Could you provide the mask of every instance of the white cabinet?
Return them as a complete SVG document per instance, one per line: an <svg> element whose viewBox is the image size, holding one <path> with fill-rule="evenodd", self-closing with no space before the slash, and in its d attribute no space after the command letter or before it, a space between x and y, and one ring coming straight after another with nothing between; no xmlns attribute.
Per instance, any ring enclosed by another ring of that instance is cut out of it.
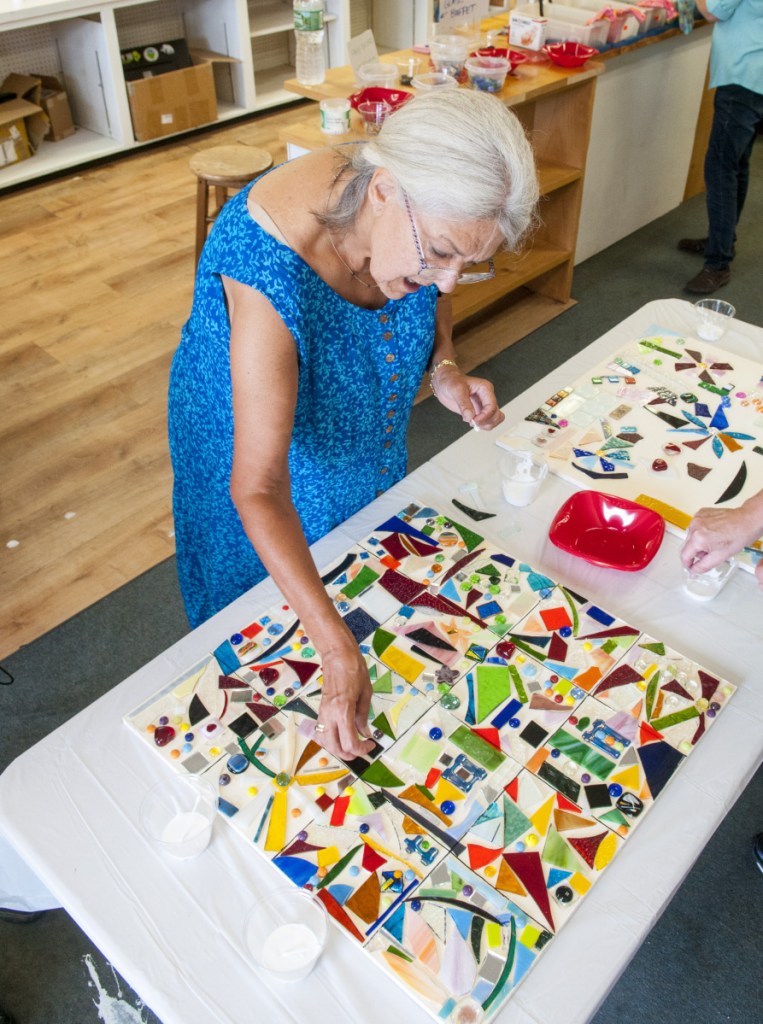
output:
<svg viewBox="0 0 763 1024"><path fill-rule="evenodd" d="M75 134L59 142L44 142L33 157L0 169L0 190L140 146L134 138L120 49L183 37L192 49L210 50L236 59L232 62L213 64L219 122L295 100L294 95L282 89L283 80L294 76L294 44L291 0L42 0L0 0L0 81L10 72L50 74L64 81L76 127ZM326 0L326 66L346 64L346 44L352 34L351 4L358 0ZM389 0L391 6L411 7L420 0Z"/></svg>

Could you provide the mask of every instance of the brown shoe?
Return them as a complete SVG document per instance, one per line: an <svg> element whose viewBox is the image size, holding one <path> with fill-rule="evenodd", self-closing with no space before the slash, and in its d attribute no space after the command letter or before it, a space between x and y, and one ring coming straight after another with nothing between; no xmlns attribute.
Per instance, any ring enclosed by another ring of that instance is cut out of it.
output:
<svg viewBox="0 0 763 1024"><path fill-rule="evenodd" d="M681 238L676 246L679 250L699 255L704 255L707 237L703 238Z"/></svg>
<svg viewBox="0 0 763 1024"><path fill-rule="evenodd" d="M702 271L693 278L684 286L684 290L692 294L703 295L710 295L730 281L730 270L728 267L721 269L715 269L705 266Z"/></svg>

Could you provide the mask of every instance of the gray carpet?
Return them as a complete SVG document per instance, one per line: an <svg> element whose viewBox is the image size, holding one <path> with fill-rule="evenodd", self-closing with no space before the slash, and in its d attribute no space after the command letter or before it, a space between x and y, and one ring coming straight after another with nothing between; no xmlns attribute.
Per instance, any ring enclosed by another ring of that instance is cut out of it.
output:
<svg viewBox="0 0 763 1024"><path fill-rule="evenodd" d="M762 953L763 879L751 856L751 836L763 828L763 770L759 770L697 861L690 874L595 1017L594 1024L645 1024L665 1020L703 1024L756 1024L763 1019ZM187 632L172 558L5 660L3 667L15 677L14 684L0 687L0 768ZM500 402L506 402L652 298L682 296L682 286L702 266L699 258L675 251L677 238L705 234L704 199L696 198L576 268L574 293L579 305L493 359L480 370L495 382ZM155 1024L157 1020L64 911L53 911L31 924L0 923L0 1006L21 1024ZM718 294L735 305L740 319L763 325L763 142L757 142L751 191L740 232L731 283ZM460 435L462 426L432 401L415 408L410 431L410 468L415 468Z"/></svg>

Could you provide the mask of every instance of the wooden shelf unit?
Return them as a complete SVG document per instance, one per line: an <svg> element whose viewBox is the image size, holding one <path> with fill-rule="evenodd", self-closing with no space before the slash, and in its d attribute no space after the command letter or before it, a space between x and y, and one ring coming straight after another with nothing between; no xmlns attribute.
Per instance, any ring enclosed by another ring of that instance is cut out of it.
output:
<svg viewBox="0 0 763 1024"><path fill-rule="evenodd" d="M559 69L545 64L519 65L499 96L520 119L532 143L536 158L541 189L540 223L527 248L519 254L498 253L495 279L456 289L452 295L454 324L461 324L494 307L512 307L512 319L517 316L520 331L505 335L496 345L471 345L469 352L459 348L460 363L467 370L531 332L571 306L573 267L596 81L604 66L597 62L578 70ZM279 133L291 156L325 146L364 138L357 115L353 112L350 133L342 136L321 134L317 109L310 118L282 129ZM284 83L284 88L317 101L332 97L346 97L353 91L354 75L348 66L331 69L323 85L306 88L292 79ZM391 61L410 50L383 56L382 61Z"/></svg>

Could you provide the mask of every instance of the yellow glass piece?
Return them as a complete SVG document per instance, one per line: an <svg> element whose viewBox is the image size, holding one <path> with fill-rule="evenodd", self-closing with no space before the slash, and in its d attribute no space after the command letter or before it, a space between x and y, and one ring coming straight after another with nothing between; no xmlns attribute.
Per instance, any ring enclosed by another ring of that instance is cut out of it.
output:
<svg viewBox="0 0 763 1024"><path fill-rule="evenodd" d="M657 512L668 522L683 530L687 530L692 517L686 513L654 497L645 494L641 494L636 497L636 502Z"/></svg>
<svg viewBox="0 0 763 1024"><path fill-rule="evenodd" d="M296 775L295 779L299 785L315 785L320 788L322 784L330 782L343 777L348 774L347 770L338 768L325 771L319 771L303 772ZM316 795L323 795L323 791L321 793Z"/></svg>
<svg viewBox="0 0 763 1024"><path fill-rule="evenodd" d="M547 833L551 814L554 806L555 796L552 796L536 811L530 817L533 826L540 835L544 835Z"/></svg>
<svg viewBox="0 0 763 1024"><path fill-rule="evenodd" d="M584 895L590 888L591 884L583 875L578 872L576 872L567 880L569 885L580 895Z"/></svg>
<svg viewBox="0 0 763 1024"><path fill-rule="evenodd" d="M172 691L173 696L181 699L191 695L194 691L199 681L206 671L206 666L200 670L179 683Z"/></svg>
<svg viewBox="0 0 763 1024"><path fill-rule="evenodd" d="M590 651L593 649L593 645L588 641L586 641L583 645L583 649L586 651Z"/></svg>
<svg viewBox="0 0 763 1024"><path fill-rule="evenodd" d="M534 833L530 833L524 837L524 841L527 847L533 848L538 845L539 837Z"/></svg>
<svg viewBox="0 0 763 1024"><path fill-rule="evenodd" d="M278 852L283 849L286 841L287 808L288 802L287 789L276 789L273 798L264 849L269 852Z"/></svg>
<svg viewBox="0 0 763 1024"><path fill-rule="evenodd" d="M541 930L535 926L527 924L519 935L519 941L528 948L533 949L541 934Z"/></svg>
<svg viewBox="0 0 763 1024"><path fill-rule="evenodd" d="M466 794L460 790L447 780L440 776L437 782L436 787L434 792L435 800L438 804L448 800L459 802L465 799Z"/></svg>
<svg viewBox="0 0 763 1024"><path fill-rule="evenodd" d="M341 856L339 849L335 846L332 846L316 851L316 862L319 867L325 867L335 863L340 860Z"/></svg>
<svg viewBox="0 0 763 1024"><path fill-rule="evenodd" d="M706 711L709 706L709 701L703 697L698 699L695 703L696 708L701 712Z"/></svg>
<svg viewBox="0 0 763 1024"><path fill-rule="evenodd" d="M255 786L250 786L247 790L247 795L251 797L257 796L258 792L258 788Z"/></svg>
<svg viewBox="0 0 763 1024"><path fill-rule="evenodd" d="M647 682L644 680L639 680L636 684L637 688L643 691L647 690Z"/></svg>
<svg viewBox="0 0 763 1024"><path fill-rule="evenodd" d="M640 785L640 778L638 766L631 766L615 773L611 777L611 782L615 782L621 785L625 789L630 789L636 792Z"/></svg>
<svg viewBox="0 0 763 1024"><path fill-rule="evenodd" d="M617 851L617 842L614 833L610 833L600 844L596 852L594 860L594 868L598 871L602 870L611 860Z"/></svg>
<svg viewBox="0 0 763 1024"><path fill-rule="evenodd" d="M209 752L212 757L216 756L220 754L221 753L220 749L216 747L212 747Z"/></svg>
<svg viewBox="0 0 763 1024"><path fill-rule="evenodd" d="M404 652L391 645L380 655L380 661L404 678L407 682L411 683L415 682L424 669L424 665Z"/></svg>
<svg viewBox="0 0 763 1024"><path fill-rule="evenodd" d="M500 948L502 943L501 926L498 922L492 921L487 921L485 927L485 933L489 949L490 948L495 949Z"/></svg>

